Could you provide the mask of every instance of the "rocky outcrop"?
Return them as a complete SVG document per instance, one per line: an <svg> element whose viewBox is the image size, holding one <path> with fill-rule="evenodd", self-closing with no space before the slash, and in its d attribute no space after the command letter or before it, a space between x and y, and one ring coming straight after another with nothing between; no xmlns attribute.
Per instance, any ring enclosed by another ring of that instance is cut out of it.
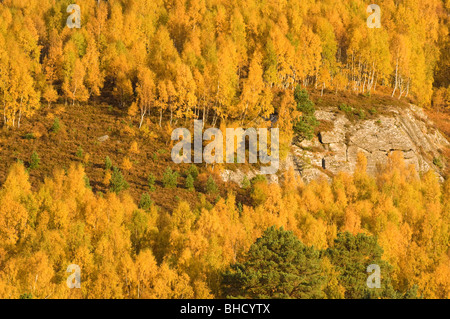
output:
<svg viewBox="0 0 450 319"><path fill-rule="evenodd" d="M357 152L362 152L366 155L368 163L367 170L369 174L375 174L377 165L385 163L389 154L394 151L402 151L406 164L413 164L418 172L423 172L433 168L440 174L442 167L437 167L433 164L433 160L442 156L441 151L450 144L443 135L438 131L420 108L412 105L406 108L391 108L372 119L351 121L344 114L333 108L317 110L315 114L318 120L325 121L333 124L326 130L320 131L318 135L311 140L304 140L294 139L288 159L280 165L285 169L293 166L305 182L322 177L328 178L341 171L352 173L356 166ZM240 172L224 171L223 179L240 183L245 175ZM245 174L251 179L252 174ZM271 177L274 182L279 179Z"/></svg>
<svg viewBox="0 0 450 319"><path fill-rule="evenodd" d="M311 141L295 141L292 149L295 156L300 158L303 165L296 167L306 181L316 178L317 170L321 172L325 170L335 174L341 171L352 173L355 169L358 152L362 152L366 155L368 162L367 170L369 174L375 174L377 163L384 164L389 154L394 151L402 151L406 164L413 164L418 172L423 172L433 168L440 174L440 168L433 165L433 159L441 157L441 151L450 144L441 133L435 129L422 110L414 105L404 109L394 108L387 110L384 115L379 115L374 119L351 122L346 116L332 109L316 111L316 117L320 120L333 123L333 128L327 131L322 131Z"/></svg>

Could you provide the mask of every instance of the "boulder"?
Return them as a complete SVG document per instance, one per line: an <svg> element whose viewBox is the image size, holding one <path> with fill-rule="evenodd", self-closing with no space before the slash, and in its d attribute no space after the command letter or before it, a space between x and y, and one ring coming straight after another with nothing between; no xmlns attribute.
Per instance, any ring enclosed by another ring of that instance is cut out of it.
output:
<svg viewBox="0 0 450 319"><path fill-rule="evenodd" d="M104 142L109 139L109 136L107 135L105 135L98 138L99 143L100 142Z"/></svg>

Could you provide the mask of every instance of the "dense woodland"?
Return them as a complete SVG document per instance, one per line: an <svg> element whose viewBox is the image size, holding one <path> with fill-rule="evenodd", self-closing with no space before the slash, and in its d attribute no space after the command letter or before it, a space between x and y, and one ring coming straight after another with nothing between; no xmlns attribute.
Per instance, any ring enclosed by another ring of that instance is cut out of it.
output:
<svg viewBox="0 0 450 319"><path fill-rule="evenodd" d="M136 205L126 191L111 192L104 195L94 194L86 184L85 174L81 165L74 165L66 172L59 170L42 184L37 191L32 191L25 168L21 163L14 164L0 192L0 298L162 298L263 297L286 298L450 298L450 181L440 184L435 173L431 171L419 178L413 167L406 167L400 154L394 152L375 178L365 174L366 160L361 152L354 176L343 173L336 176L330 184L325 180L303 184L296 179L293 171L286 172L283 185L270 184L263 178L258 178L243 186L254 204L248 206L240 204L232 192L212 205L202 196L194 208L182 200L172 212L161 210L145 197ZM381 266L382 289L368 289L366 268L370 263ZM66 267L74 263L81 267L81 289L68 289Z"/></svg>
<svg viewBox="0 0 450 319"><path fill-rule="evenodd" d="M360 153L354 175L343 173L305 185L292 170L283 173L280 184L267 182L266 177L244 178L241 187L222 186L213 173L221 167L194 166L175 168L162 161L170 146L168 133L176 126L189 126L191 118L203 119L206 126L227 127L248 126L277 112L282 157L294 135L310 139L315 133L314 106L307 91L338 96L351 93L363 100L382 89L397 100L411 99L424 107L449 111L450 91L449 0L405 1L379 1L382 28L367 28L367 3L359 0L343 1L123 0L5 0L0 3L0 107L3 118L0 149L12 164L7 175L0 179L0 298L428 298L450 298L450 178L441 184L433 170L420 175L395 151L374 177L366 174L367 159ZM67 116L63 110L76 109L75 115L94 108L100 109L95 119L108 119L96 124L123 143L98 162L94 147L78 135L98 131ZM368 264L381 266L382 289L369 289L366 285ZM68 5L75 1L81 8L81 29L66 27ZM70 263L81 267L81 289L68 289L66 282ZM76 163L57 161L48 147L54 148ZM176 204L168 209L155 203L158 196L168 203L167 193ZM36 130L20 131L29 121L36 125ZM104 181L95 181L86 171L99 173ZM130 189L140 184L138 200ZM24 154L24 148L47 147ZM15 139L16 145L3 145ZM152 143L152 150L141 151ZM135 176L138 170L146 176Z"/></svg>
<svg viewBox="0 0 450 319"><path fill-rule="evenodd" d="M0 5L0 99L4 125L15 127L42 104L64 100L66 104L82 103L102 97L130 111L142 126L145 114L159 114L159 126L165 118L170 124L179 119L200 118L213 125L225 120L237 120L244 126L259 117L266 117L275 111L272 103L274 92L286 92L298 86L335 90L336 94L344 90L370 94L380 85L391 87L393 97L412 96L422 105L430 105L434 86L436 106L448 105L449 98L449 1L436 0L422 1L413 0L377 2L381 9L381 28L367 28L366 21L368 15L365 1L316 1L312 0L272 1L192 0L81 0L75 2L81 7L81 29L66 27L67 9L72 0L4 0Z"/></svg>

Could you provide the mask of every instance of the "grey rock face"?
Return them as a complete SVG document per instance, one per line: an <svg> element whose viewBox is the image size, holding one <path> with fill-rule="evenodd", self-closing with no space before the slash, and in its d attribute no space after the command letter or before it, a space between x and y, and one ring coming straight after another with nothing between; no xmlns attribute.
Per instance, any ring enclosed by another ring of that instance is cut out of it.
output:
<svg viewBox="0 0 450 319"><path fill-rule="evenodd" d="M434 128L433 124L419 107L410 104L409 108L403 109L393 108L387 112L391 115L380 115L374 119L351 122L342 114L335 109L317 110L315 114L318 120L325 120L333 123L333 128L328 131L319 132L318 136L309 141L294 139L291 148L291 152L285 161L280 162L280 170L287 169L292 166L305 182L322 178L328 179L339 172L354 173L358 153L363 152L367 158L367 173L374 175L377 169L377 164L384 164L389 154L395 151L402 151L406 164L413 164L418 172L424 172L432 168L440 174L440 169L433 164L433 157L440 157L440 151L450 144L442 134ZM245 174L239 170L233 171L225 170L222 174L223 181L231 181L241 184L245 175L250 179L256 175L256 171ZM272 182L278 182L278 176L268 176L268 180Z"/></svg>
<svg viewBox="0 0 450 319"><path fill-rule="evenodd" d="M382 164L386 162L388 154L394 151L402 151L406 164L413 164L418 172L423 172L433 168L440 174L439 168L433 166L433 157L440 157L440 151L450 144L443 135L435 129L422 110L411 104L407 109L389 109L391 115L381 115L374 119L351 122L343 115L332 109L316 111L316 117L320 120L330 121L335 125L330 131L320 132L318 137L308 142L298 141L293 144L293 153L300 157L300 162L310 163L301 167L296 167L303 179L307 181L315 178L318 173L314 171L322 171L318 166L324 167L333 174L343 171L350 173L354 172L358 153L363 152L367 158L368 162L367 172L374 175L378 163ZM323 159L326 165L317 165ZM310 145L316 146L312 151Z"/></svg>

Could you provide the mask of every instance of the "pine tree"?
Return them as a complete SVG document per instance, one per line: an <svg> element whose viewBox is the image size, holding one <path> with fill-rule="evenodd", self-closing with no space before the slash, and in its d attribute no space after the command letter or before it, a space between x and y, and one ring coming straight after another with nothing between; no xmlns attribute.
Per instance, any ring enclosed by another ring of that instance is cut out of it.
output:
<svg viewBox="0 0 450 319"><path fill-rule="evenodd" d="M163 178L163 184L165 188L176 188L177 186L178 173L176 171L172 171L172 170L169 166L164 173Z"/></svg>
<svg viewBox="0 0 450 319"><path fill-rule="evenodd" d="M29 169L33 170L38 168L40 163L40 159L39 156L36 151L33 151L32 156L31 154L31 159L29 167Z"/></svg>
<svg viewBox="0 0 450 319"><path fill-rule="evenodd" d="M140 200L139 205L140 208L145 210L149 210L151 206L153 203L149 194L147 193L143 193Z"/></svg>
<svg viewBox="0 0 450 319"><path fill-rule="evenodd" d="M60 128L61 127L59 118L56 117L54 120L53 124L51 128L51 131L56 134L57 133L59 132Z"/></svg>
<svg viewBox="0 0 450 319"><path fill-rule="evenodd" d="M149 188L149 189L151 192L155 191L156 187L155 186L155 178L153 174L151 173L150 173L147 180Z"/></svg>
<svg viewBox="0 0 450 319"><path fill-rule="evenodd" d="M119 169L117 167L113 167L112 178L111 176L110 184L110 188L111 192L120 193L120 192L129 188L129 184L127 183Z"/></svg>
<svg viewBox="0 0 450 319"><path fill-rule="evenodd" d="M247 176L245 175L242 182L242 187L243 189L247 189L251 187L251 184Z"/></svg>
<svg viewBox="0 0 450 319"><path fill-rule="evenodd" d="M186 189L190 190L190 191L194 190L194 179L190 173L186 178Z"/></svg>
<svg viewBox="0 0 450 319"><path fill-rule="evenodd" d="M322 289L326 278L321 273L320 253L313 248L307 247L300 242L290 231L286 231L282 228L270 227L264 233L250 248L243 261L232 265L229 270L224 273L222 283L224 297L245 298L296 298L321 298L326 297Z"/></svg>
<svg viewBox="0 0 450 319"><path fill-rule="evenodd" d="M326 254L332 263L340 273L339 281L345 290L345 299L351 299L374 298L396 298L401 297L392 287L391 277L392 265L381 259L383 252L382 248L379 246L375 237L359 234L355 236L347 232L338 234L333 246L327 249ZM382 276L381 283L382 289L371 289L367 287L366 282L368 275L366 269L371 264L375 264L380 267Z"/></svg>
<svg viewBox="0 0 450 319"><path fill-rule="evenodd" d="M110 170L112 167L112 162L110 158L108 157L110 156L106 156L105 159L105 170Z"/></svg>
<svg viewBox="0 0 450 319"><path fill-rule="evenodd" d="M214 194L218 192L218 188L212 176L210 175L207 180L206 185L206 189L205 189L208 194Z"/></svg>
<svg viewBox="0 0 450 319"><path fill-rule="evenodd" d="M198 178L199 172L197 166L193 164L191 164L186 172L186 175L190 175L192 176L194 180Z"/></svg>
<svg viewBox="0 0 450 319"><path fill-rule="evenodd" d="M318 125L318 122L314 114L315 111L314 104L309 98L307 91L299 86L297 86L294 93L295 100L297 104L297 111L301 112L302 115L300 117L294 124L294 131L300 136L309 140L312 139L315 133L315 129Z"/></svg>

